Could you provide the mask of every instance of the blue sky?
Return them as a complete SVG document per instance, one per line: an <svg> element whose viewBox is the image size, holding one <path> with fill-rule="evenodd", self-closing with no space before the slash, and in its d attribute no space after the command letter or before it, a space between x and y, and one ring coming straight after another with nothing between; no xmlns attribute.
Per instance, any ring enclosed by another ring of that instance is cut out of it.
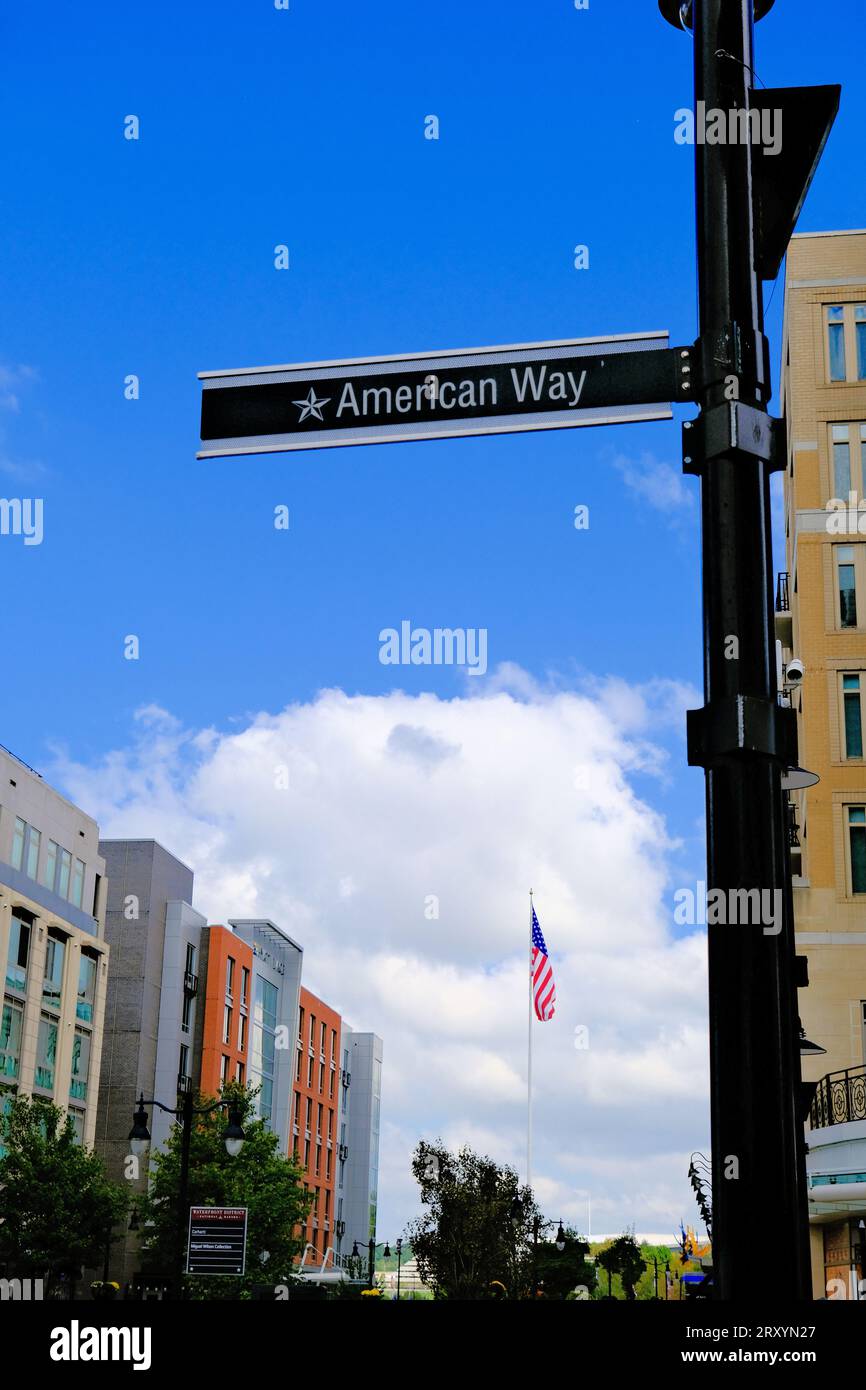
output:
<svg viewBox="0 0 866 1390"><path fill-rule="evenodd" d="M513 0L441 0L434 8L388 0L294 0L284 13L265 0L199 5L21 5L3 20L4 231L0 491L45 499L44 544L0 539L7 669L1 741L58 781L58 748L82 771L134 741L136 709L159 705L188 729L230 731L333 685L352 695L388 696L395 672L378 661L378 631L401 623L488 628L490 666L511 662L541 682L700 685L700 584L695 481L678 479L679 422L197 462L198 370L665 329L675 344L695 337L692 151L673 142L674 110L691 102L691 41L663 24L652 1L520 4ZM768 86L842 81L843 105L799 229L862 227L863 6L848 0L821 14L806 0L783 0L759 27L757 72ZM642 730L670 755L664 778L632 767L634 786L682 842L672 872L701 872L702 776L686 769L681 720ZM462 696L467 682L450 668L403 668L398 682L409 695ZM781 322L781 285L768 315L775 345ZM590 531L572 527L575 504L590 505ZM273 530L273 507L290 507L290 531ZM123 638L139 635L141 660L124 661ZM290 246L291 270L273 269L276 244ZM590 246L590 270L573 269L575 244ZM124 400L126 374L140 376L141 400ZM140 140L122 138L126 115L140 117ZM440 140L424 140L426 115L439 116ZM173 848L168 826L151 830Z"/></svg>

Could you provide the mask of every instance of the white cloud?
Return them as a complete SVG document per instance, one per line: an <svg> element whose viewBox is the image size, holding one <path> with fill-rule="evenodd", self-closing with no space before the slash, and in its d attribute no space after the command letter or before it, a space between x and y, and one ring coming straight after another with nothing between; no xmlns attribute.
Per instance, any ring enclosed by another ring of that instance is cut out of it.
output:
<svg viewBox="0 0 866 1390"><path fill-rule="evenodd" d="M408 1156L419 1136L479 1144L498 1159L524 1166L527 1006L528 891L531 887L556 970L558 1003L554 1021L535 1027L535 1172L540 1190L558 1209L549 1214L577 1219L586 1205L579 1189L592 1189L596 1230L674 1229L688 1208L687 1153L706 1139L705 947L701 935L674 938L666 886L675 846L660 816L629 784L632 771L664 772L664 753L650 740L694 694L665 681L637 688L606 681L575 690L545 690L514 668L496 674L463 699L420 695L349 696L336 689L274 715L261 713L239 731L187 730L156 705L140 711L132 743L91 768L58 754L58 778L110 836L153 836L196 871L196 904L213 922L246 915L268 915L305 947L305 981L357 1026L378 1031L385 1044L380 1232L392 1240L418 1207ZM575 1047L576 1027L589 1029L589 1049ZM424 913L432 894L439 899L438 919Z"/></svg>
<svg viewBox="0 0 866 1390"><path fill-rule="evenodd" d="M650 453L645 452L637 459L621 454L616 454L611 461L622 475L625 485L639 501L655 511L665 515L670 525L677 526L692 518L696 511L697 496L694 488L687 485L679 468L658 459Z"/></svg>

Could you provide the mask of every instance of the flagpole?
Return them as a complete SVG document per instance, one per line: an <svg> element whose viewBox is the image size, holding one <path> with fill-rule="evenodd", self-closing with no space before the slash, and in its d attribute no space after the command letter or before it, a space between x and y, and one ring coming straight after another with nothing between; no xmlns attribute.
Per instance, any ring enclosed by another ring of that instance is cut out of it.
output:
<svg viewBox="0 0 866 1390"><path fill-rule="evenodd" d="M532 1040L533 1002L532 979L532 958L533 942L532 938L533 894L530 889L529 946L528 999L528 1054L527 1077L527 1173L526 1180L527 1186L531 1188L532 1156Z"/></svg>

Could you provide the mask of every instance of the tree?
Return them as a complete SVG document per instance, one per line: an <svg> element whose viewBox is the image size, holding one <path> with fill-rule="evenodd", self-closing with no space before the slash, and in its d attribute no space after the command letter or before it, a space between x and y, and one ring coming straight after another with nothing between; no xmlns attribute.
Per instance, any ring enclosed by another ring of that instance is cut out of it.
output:
<svg viewBox="0 0 866 1390"><path fill-rule="evenodd" d="M312 1201L302 1184L303 1171L296 1160L279 1153L279 1139L253 1111L257 1090L229 1082L220 1095L237 1103L246 1140L239 1155L233 1158L226 1151L223 1135L226 1122L226 1111L218 1109L194 1119L191 1137L188 1192L189 1206L236 1206L248 1208L246 1276L242 1277L185 1278L184 1287L189 1297L205 1299L235 1299L249 1296L253 1284L290 1284L294 1276L293 1263L304 1243L296 1231L307 1219ZM189 1213L179 1213L182 1126L174 1123L165 1148L151 1158L149 1192L141 1201L143 1262L146 1270L163 1274L176 1269L178 1218L184 1223L184 1240Z"/></svg>
<svg viewBox="0 0 866 1390"><path fill-rule="evenodd" d="M531 1236L534 1221L539 1214L529 1187L521 1187L515 1170L503 1167L465 1147L454 1156L440 1144L420 1143L415 1152L411 1168L420 1187L425 1213L409 1225L408 1233L421 1278L434 1289L435 1296L456 1299L491 1299L502 1296L502 1285L511 1298L527 1294L532 1276Z"/></svg>
<svg viewBox="0 0 866 1390"><path fill-rule="evenodd" d="M8 1276L44 1278L46 1296L61 1274L76 1279L82 1266L101 1266L113 1227L124 1220L130 1202L124 1189L107 1178L101 1158L78 1143L72 1123L60 1108L48 1102L22 1095L14 1098L5 1113L0 1113L0 1139L6 1151L0 1162L0 1264L5 1264Z"/></svg>
<svg viewBox="0 0 866 1390"><path fill-rule="evenodd" d="M587 1259L590 1248L588 1242L581 1240L577 1232L571 1228L565 1228L566 1244L561 1253L553 1240L539 1241L536 1254L536 1265L538 1285L542 1293L548 1297L564 1299L577 1288L586 1289L586 1297L592 1297L597 1281L596 1266Z"/></svg>
<svg viewBox="0 0 866 1390"><path fill-rule="evenodd" d="M641 1251L632 1233L626 1232L598 1254L597 1261L608 1273L610 1287L610 1277L614 1274L619 1274L626 1299L632 1302L635 1298L635 1288L644 1273L644 1264Z"/></svg>

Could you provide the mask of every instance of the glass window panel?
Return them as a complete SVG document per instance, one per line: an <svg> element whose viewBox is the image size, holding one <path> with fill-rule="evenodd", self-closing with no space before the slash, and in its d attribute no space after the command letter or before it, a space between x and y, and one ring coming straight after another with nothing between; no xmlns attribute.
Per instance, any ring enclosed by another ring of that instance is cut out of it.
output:
<svg viewBox="0 0 866 1390"><path fill-rule="evenodd" d="M860 807L849 807L849 822L859 824L866 824L866 808Z"/></svg>
<svg viewBox="0 0 866 1390"><path fill-rule="evenodd" d="M856 627L857 623L856 592L855 569L854 565L840 564L839 571L840 623L841 627Z"/></svg>
<svg viewBox="0 0 866 1390"><path fill-rule="evenodd" d="M57 1023L44 1015L40 1020L36 1069L35 1074L35 1085L41 1089L53 1091L54 1085L58 1030Z"/></svg>
<svg viewBox="0 0 866 1390"><path fill-rule="evenodd" d="M24 992L26 988L26 977L29 952L30 926L13 915L11 920L6 975L6 987Z"/></svg>
<svg viewBox="0 0 866 1390"><path fill-rule="evenodd" d="M65 943L53 937L49 937L46 950L46 964L42 995L43 999L43 1006L59 1011L61 1006L61 999L64 963L65 959Z"/></svg>
<svg viewBox="0 0 866 1390"><path fill-rule="evenodd" d="M69 894L69 885L72 855L67 850L61 850L60 859L60 869L57 890L60 896L67 900Z"/></svg>
<svg viewBox="0 0 866 1390"><path fill-rule="evenodd" d="M40 882L41 881L43 885L53 890L55 886L57 859L59 847L55 842L48 840L45 858Z"/></svg>
<svg viewBox="0 0 866 1390"><path fill-rule="evenodd" d="M866 826L852 825L849 830L850 838L852 893L866 893Z"/></svg>
<svg viewBox="0 0 866 1390"><path fill-rule="evenodd" d="M76 1028L73 1045L70 1091L70 1098L86 1100L91 1041L90 1035Z"/></svg>
<svg viewBox="0 0 866 1390"><path fill-rule="evenodd" d="M23 1018L23 1010L9 1001L5 1001L0 1019L0 1075L4 1080L15 1079L18 1075L21 1038Z"/></svg>
<svg viewBox="0 0 866 1390"><path fill-rule="evenodd" d="M844 311L842 306L828 307L828 335L830 374L831 381L844 381L846 377L845 344L844 337Z"/></svg>
<svg viewBox="0 0 866 1390"><path fill-rule="evenodd" d="M846 758L863 758L861 702L859 692L845 694L844 699Z"/></svg>
<svg viewBox="0 0 866 1390"><path fill-rule="evenodd" d="M857 375L859 380L866 380L866 306L855 306L855 332L857 356Z"/></svg>
<svg viewBox="0 0 866 1390"><path fill-rule="evenodd" d="M14 826L12 856L12 867L21 870L23 863L23 859L26 824L21 818L16 817Z"/></svg>
<svg viewBox="0 0 866 1390"><path fill-rule="evenodd" d="M30 829L27 850L27 874L30 878L35 880L37 876L37 870L41 837L41 833L37 830L31 827Z"/></svg>
<svg viewBox="0 0 866 1390"><path fill-rule="evenodd" d="M78 1019L84 1022L92 1022L95 995L97 963L94 958L82 952L80 957L78 990L76 1011Z"/></svg>
<svg viewBox="0 0 866 1390"><path fill-rule="evenodd" d="M68 1116L72 1123L74 1136L76 1143L80 1144L84 1144L84 1113L71 1107L68 1112Z"/></svg>
<svg viewBox="0 0 866 1390"><path fill-rule="evenodd" d="M843 689L848 690L859 690L860 684L860 678L856 675L847 675L843 677Z"/></svg>
<svg viewBox="0 0 866 1390"><path fill-rule="evenodd" d="M72 881L71 901L75 906L80 907L82 903L85 865L81 860L76 858L75 860Z"/></svg>
<svg viewBox="0 0 866 1390"><path fill-rule="evenodd" d="M846 498L851 488L850 447L848 443L834 443L833 448L834 478L835 493L837 497Z"/></svg>

